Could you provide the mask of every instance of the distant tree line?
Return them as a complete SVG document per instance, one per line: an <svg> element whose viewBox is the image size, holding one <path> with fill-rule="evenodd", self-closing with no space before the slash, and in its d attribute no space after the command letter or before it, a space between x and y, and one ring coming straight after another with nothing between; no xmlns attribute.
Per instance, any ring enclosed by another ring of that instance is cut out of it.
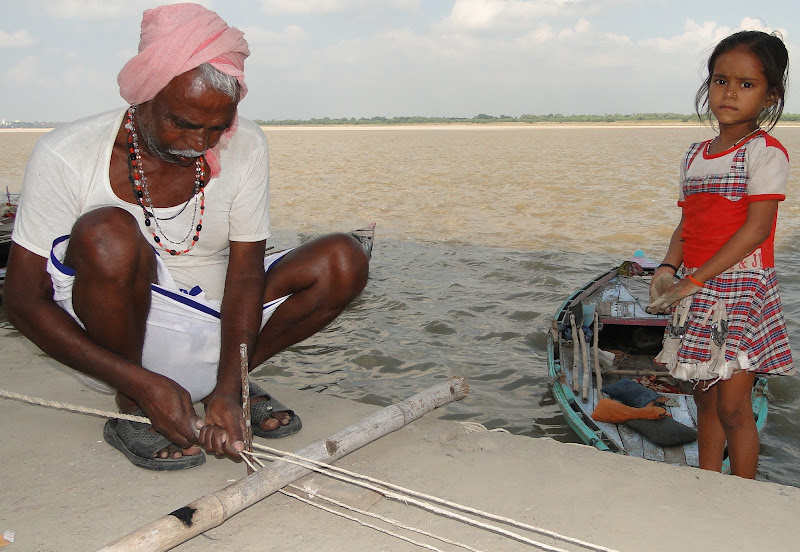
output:
<svg viewBox="0 0 800 552"><path fill-rule="evenodd" d="M518 117L507 115L495 116L481 113L471 118L463 117L425 117L421 116L387 117L378 116L367 118L333 118L327 117L304 120L293 119L277 120L265 120L257 119L253 121L262 126L337 125L386 125L435 124L458 123L462 124L515 123L634 123L668 123L698 121L696 114L660 113L611 114L595 115L574 115L552 114L543 115L523 114ZM0 121L0 128L54 128L60 126L62 122L48 122ZM800 114L792 114L784 113L781 118L782 122L800 122Z"/></svg>
<svg viewBox="0 0 800 552"><path fill-rule="evenodd" d="M477 124L498 123L602 123L683 122L698 121L696 114L660 113L611 114L597 115L574 115L552 114L543 115L525 114L518 117L507 115L494 116L481 113L471 118L449 117L429 117L417 116L395 117L388 118L379 116L368 118L332 118L328 117L303 120L292 119L278 120L256 120L255 122L262 126L323 125L393 125L453 123L473 123ZM788 114L784 113L780 121L800 121L800 114Z"/></svg>
<svg viewBox="0 0 800 552"><path fill-rule="evenodd" d="M0 129L12 129L35 128L47 129L48 128L55 128L64 123L54 122L43 122L37 121L33 122L17 121L8 122L3 120L0 124Z"/></svg>

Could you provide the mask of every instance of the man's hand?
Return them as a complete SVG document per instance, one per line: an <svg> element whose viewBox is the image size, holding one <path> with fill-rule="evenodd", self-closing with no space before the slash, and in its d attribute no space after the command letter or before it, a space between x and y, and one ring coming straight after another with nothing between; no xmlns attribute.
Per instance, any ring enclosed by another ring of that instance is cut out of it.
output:
<svg viewBox="0 0 800 552"><path fill-rule="evenodd" d="M171 379L152 372L148 372L149 377L144 392L132 397L150 419L152 427L159 433L175 444L185 449L199 444L197 424L200 420L194 409L190 394L181 386Z"/></svg>
<svg viewBox="0 0 800 552"><path fill-rule="evenodd" d="M645 310L651 314L657 314L669 312L671 306L677 303L682 299L695 293L702 288L694 284L687 278L669 287L659 296L655 300L651 300L650 304ZM651 297L655 286L651 282Z"/></svg>
<svg viewBox="0 0 800 552"><path fill-rule="evenodd" d="M212 398L205 404L206 414L205 425L200 428L199 442L201 446L209 452L218 456L225 455L236 461L241 461L239 453L244 450L244 440L245 424L244 415L239 397L226 397L212 394Z"/></svg>

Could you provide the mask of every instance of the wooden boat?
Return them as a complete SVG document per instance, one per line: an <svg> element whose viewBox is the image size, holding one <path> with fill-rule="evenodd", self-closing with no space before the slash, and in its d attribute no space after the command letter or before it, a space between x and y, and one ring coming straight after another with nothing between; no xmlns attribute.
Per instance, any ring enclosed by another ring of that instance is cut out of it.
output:
<svg viewBox="0 0 800 552"><path fill-rule="evenodd" d="M13 194L7 189L5 195L5 200L0 205L0 305L2 302L5 274L11 243L11 236L13 229L13 224L19 197L19 194Z"/></svg>
<svg viewBox="0 0 800 552"><path fill-rule="evenodd" d="M649 283L657 264L637 252L637 256L599 276L571 295L559 308L552 321L548 341L549 372L552 383L552 393L570 426L583 442L598 449L677 465L698 466L697 441L673 446L660 446L625 423L615 424L595 421L591 416L600 398L611 398L599 390L622 378L632 379L669 398L666 408L673 420L696 430L697 414L690 384L671 378L662 365L653 360L660 350L663 334L669 320L669 315L651 315L644 310L649 303ZM766 422L768 404L765 378L757 378L752 394L753 412L759 432ZM580 340L581 329L593 336L588 340ZM722 471L730 471L727 458ZM575 331L570 322L574 316ZM569 335L574 331L578 338Z"/></svg>
<svg viewBox="0 0 800 552"><path fill-rule="evenodd" d="M371 258L373 246L376 223L372 222L365 227L351 232L350 233L360 244L369 259Z"/></svg>

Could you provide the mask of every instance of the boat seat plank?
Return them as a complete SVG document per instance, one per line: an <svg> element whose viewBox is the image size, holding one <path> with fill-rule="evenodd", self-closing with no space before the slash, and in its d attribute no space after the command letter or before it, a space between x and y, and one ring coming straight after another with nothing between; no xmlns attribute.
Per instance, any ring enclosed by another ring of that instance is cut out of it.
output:
<svg viewBox="0 0 800 552"><path fill-rule="evenodd" d="M588 296L581 298L587 304L595 304L596 310L600 316L621 319L644 320L652 320L660 317L646 312L645 308L649 303L649 278L635 277L614 276Z"/></svg>
<svg viewBox="0 0 800 552"><path fill-rule="evenodd" d="M663 462L674 465L686 465L687 462L683 446L668 446L661 449L663 452Z"/></svg>
<svg viewBox="0 0 800 552"><path fill-rule="evenodd" d="M601 318L610 317L612 313L612 305L615 303L612 301L599 301L596 306L596 311Z"/></svg>
<svg viewBox="0 0 800 552"><path fill-rule="evenodd" d="M641 434L629 427L622 424L615 426L618 430L621 439L623 443L626 454L637 457L645 458L644 445L645 440Z"/></svg>
<svg viewBox="0 0 800 552"><path fill-rule="evenodd" d="M621 302L636 302L637 299L632 295L624 283L620 283L617 287L618 293L618 300Z"/></svg>
<svg viewBox="0 0 800 552"><path fill-rule="evenodd" d="M611 304L611 316L619 318L630 318L634 317L636 304L632 302L627 302L619 301Z"/></svg>
<svg viewBox="0 0 800 552"><path fill-rule="evenodd" d="M696 420L692 418L691 410L694 409L696 417L696 409L693 401L691 401L687 395L671 394L668 396L675 399L679 404L668 409L670 414L674 420L690 427L696 428ZM696 467L699 465L699 459L697 445L697 441L683 445L684 460L686 464Z"/></svg>
<svg viewBox="0 0 800 552"><path fill-rule="evenodd" d="M640 302L633 303L633 313L634 317L641 319L641 318L645 318L651 316L645 309Z"/></svg>
<svg viewBox="0 0 800 552"><path fill-rule="evenodd" d="M697 427L697 411L696 404L692 401L687 401L687 408L693 423L693 427Z"/></svg>
<svg viewBox="0 0 800 552"><path fill-rule="evenodd" d="M647 459L662 462L664 461L665 453L664 454L665 448L657 445L647 438L642 436L643 457Z"/></svg>
<svg viewBox="0 0 800 552"><path fill-rule="evenodd" d="M603 287L602 291L599 295L600 297L599 301L604 301L615 302L620 300L620 291L622 288L617 283L616 278Z"/></svg>
<svg viewBox="0 0 800 552"><path fill-rule="evenodd" d="M603 422L598 422L593 420L599 429L604 432L607 438L620 450L628 454L627 448L620 433L620 426Z"/></svg>

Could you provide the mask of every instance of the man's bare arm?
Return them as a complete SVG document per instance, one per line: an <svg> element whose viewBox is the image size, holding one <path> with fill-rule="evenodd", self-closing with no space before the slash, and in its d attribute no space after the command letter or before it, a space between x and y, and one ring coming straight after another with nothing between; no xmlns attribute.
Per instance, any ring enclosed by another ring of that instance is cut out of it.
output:
<svg viewBox="0 0 800 552"><path fill-rule="evenodd" d="M153 421L155 429L180 446L186 448L196 443L195 431L187 417L186 402L191 406L190 398L184 401L175 398L182 392L188 396L185 390L167 378L146 370L139 364L98 344L60 307L53 300L52 282L46 270L47 260L12 242L7 270L4 293L4 303L8 319L18 330L52 358L70 367L107 383L135 401Z"/></svg>
<svg viewBox="0 0 800 552"><path fill-rule="evenodd" d="M231 242L229 262L221 311L221 354L216 387L206 402L206 423L210 425L201 433L201 444L209 451L237 458L243 444L243 422L241 406L241 375L240 344L247 344L248 356L252 358L261 323L266 278L264 268L265 241L255 242Z"/></svg>

